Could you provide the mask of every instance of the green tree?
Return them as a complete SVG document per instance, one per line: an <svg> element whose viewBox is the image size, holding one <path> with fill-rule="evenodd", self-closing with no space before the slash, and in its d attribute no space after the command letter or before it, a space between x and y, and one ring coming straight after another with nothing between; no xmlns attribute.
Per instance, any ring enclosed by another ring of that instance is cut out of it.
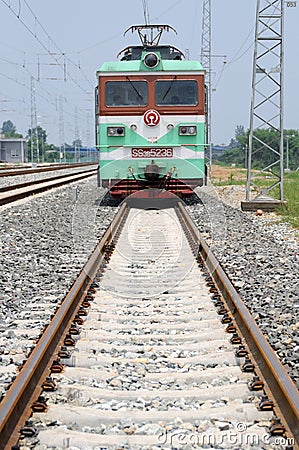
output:
<svg viewBox="0 0 299 450"><path fill-rule="evenodd" d="M60 157L60 148L52 144L47 144L44 151L44 161L47 162L55 162L59 161Z"/></svg>
<svg viewBox="0 0 299 450"><path fill-rule="evenodd" d="M82 142L80 138L79 138L75 140L74 140L72 144L72 146L78 148L82 147Z"/></svg>
<svg viewBox="0 0 299 450"><path fill-rule="evenodd" d="M280 138L280 131L270 128L268 129L257 129L253 132L256 139L253 139L252 158L252 169L261 169L269 166L279 160ZM245 131L243 127L239 126L236 129L235 139L231 139L231 144L228 148L218 159L220 161L229 164L235 163L234 164L244 167L245 163L245 151L248 145L249 130ZM299 166L299 134L298 130L284 130L284 161L286 167L286 136L289 136L288 142L289 152L289 167L295 171ZM280 169L279 164L275 164L272 169L275 172L279 172ZM274 153L271 149L276 149L277 153ZM237 141L237 147L234 146ZM265 143L266 145L261 144L261 142Z"/></svg>
<svg viewBox="0 0 299 450"><path fill-rule="evenodd" d="M285 130L284 135L284 149L285 147L284 158L284 159L286 163L287 153L287 146L288 144L289 167L292 170L296 170L299 166L299 134L298 130L290 129L292 130ZM288 139L288 143L287 142Z"/></svg>
<svg viewBox="0 0 299 450"><path fill-rule="evenodd" d="M248 134L247 134L243 125L239 125L236 127L235 134L235 139L240 147L244 145L244 141L248 138Z"/></svg>
<svg viewBox="0 0 299 450"><path fill-rule="evenodd" d="M16 132L16 128L12 121L10 120L6 120L8 121L4 121L2 125L1 132L2 133L5 135L5 138L20 138L24 137L20 134Z"/></svg>
<svg viewBox="0 0 299 450"><path fill-rule="evenodd" d="M218 157L218 160L227 164L235 164L240 167L245 167L245 151L242 146L242 148L238 147L238 148L229 149L224 151L222 155Z"/></svg>
<svg viewBox="0 0 299 450"><path fill-rule="evenodd" d="M27 143L28 160L34 162L38 162L43 160L45 152L48 147L47 140L47 134L45 130L40 126L35 127L37 128L30 129L28 130Z"/></svg>

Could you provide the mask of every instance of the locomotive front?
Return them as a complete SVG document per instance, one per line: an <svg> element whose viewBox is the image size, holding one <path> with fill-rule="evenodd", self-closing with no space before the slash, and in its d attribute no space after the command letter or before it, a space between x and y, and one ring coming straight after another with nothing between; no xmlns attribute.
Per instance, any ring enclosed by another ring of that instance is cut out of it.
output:
<svg viewBox="0 0 299 450"><path fill-rule="evenodd" d="M97 73L98 81L96 92L96 143L100 153L99 176L99 185L108 188L111 196L123 198L139 190L150 188L166 189L180 196L190 196L194 188L203 184L205 180L205 171L204 156L206 128L205 119L204 70L199 62L184 60L183 54L174 47L158 45L163 31L171 29L168 25L131 26L130 30L137 31L142 39L142 46L129 47L120 53L120 61L104 63ZM150 31L151 37L156 30L156 37L149 42L146 34Z"/></svg>

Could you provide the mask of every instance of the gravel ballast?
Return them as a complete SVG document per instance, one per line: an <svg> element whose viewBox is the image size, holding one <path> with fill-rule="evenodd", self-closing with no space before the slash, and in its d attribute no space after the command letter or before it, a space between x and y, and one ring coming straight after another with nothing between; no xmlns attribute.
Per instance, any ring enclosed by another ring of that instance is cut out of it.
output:
<svg viewBox="0 0 299 450"><path fill-rule="evenodd" d="M266 213L261 218L252 213L245 213L228 205L224 204L212 187L207 187L196 190L202 204L191 205L187 208L201 232L225 270L259 326L292 378L299 388L299 283L299 247L295 231L283 223L273 224Z"/></svg>
<svg viewBox="0 0 299 450"><path fill-rule="evenodd" d="M105 190L96 187L96 176L90 179L37 196L10 206L1 208L0 221L1 252L0 259L1 264L0 281L1 285L0 300L1 307L0 318L0 396L5 395L6 388L12 382L18 368L26 358L36 340L81 270L89 255L95 246L98 238L104 233L116 212L116 207L101 206L101 200Z"/></svg>

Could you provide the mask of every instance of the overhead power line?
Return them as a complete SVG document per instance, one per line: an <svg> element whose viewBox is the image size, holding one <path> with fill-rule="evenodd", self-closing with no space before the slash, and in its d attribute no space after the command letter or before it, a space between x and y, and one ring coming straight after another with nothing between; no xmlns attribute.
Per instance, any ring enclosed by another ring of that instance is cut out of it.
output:
<svg viewBox="0 0 299 450"><path fill-rule="evenodd" d="M145 23L147 26L150 22L149 14L149 10L147 0L142 0L143 5L143 9L144 15Z"/></svg>
<svg viewBox="0 0 299 450"><path fill-rule="evenodd" d="M1 0L21 23L25 28L34 38L39 44L56 63L59 66L64 70L64 66L48 47L41 40L36 32L32 30L20 16L21 9L20 6L18 12L14 11L9 3L5 0ZM53 44L58 49L62 56L66 56L65 52L58 46L45 29L41 23L28 4L26 0L23 0L33 17L34 17L35 23L39 23L38 24L46 35L47 37ZM89 94L73 77L67 70L68 78L81 90L85 93ZM71 62L76 66L77 66L73 61L69 60ZM92 86L91 82L86 78L91 86Z"/></svg>

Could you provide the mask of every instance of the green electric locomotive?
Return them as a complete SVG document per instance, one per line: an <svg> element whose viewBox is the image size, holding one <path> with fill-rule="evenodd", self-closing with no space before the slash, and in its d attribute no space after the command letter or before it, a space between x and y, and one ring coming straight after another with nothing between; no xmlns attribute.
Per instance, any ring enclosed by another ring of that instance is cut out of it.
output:
<svg viewBox="0 0 299 450"><path fill-rule="evenodd" d="M113 197L123 198L137 191L149 188L166 189L181 197L190 196L194 188L204 184L206 178L205 159L207 105L205 101L205 72L199 61L186 60L182 52L174 47L160 44L161 35L165 31L174 30L168 25L142 25L130 27L127 31L138 32L141 39L141 45L128 47L119 53L117 62L105 62L97 72L96 103L96 144L100 154L99 173L99 184L107 188Z"/></svg>

